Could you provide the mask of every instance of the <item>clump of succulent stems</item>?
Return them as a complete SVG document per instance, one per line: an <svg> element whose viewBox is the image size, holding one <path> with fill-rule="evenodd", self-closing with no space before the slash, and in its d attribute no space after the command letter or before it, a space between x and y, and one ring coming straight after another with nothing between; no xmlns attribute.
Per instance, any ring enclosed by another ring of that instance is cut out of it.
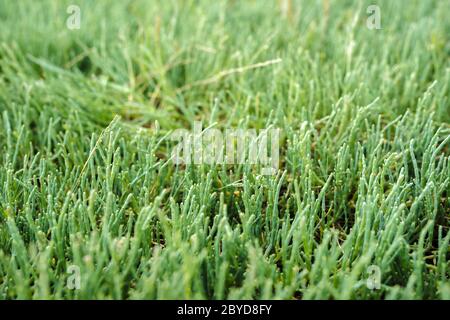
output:
<svg viewBox="0 0 450 320"><path fill-rule="evenodd" d="M282 14L277 1L145 1L77 1L81 11L80 29L72 30L66 27L68 1L0 1L0 299L450 299L450 151L450 46L448 40L450 1L380 1L382 29L368 30L366 8L371 2L327 2L326 11L320 1L291 1L288 14ZM230 128L263 129L272 126L280 129L280 168L275 175L261 175L258 164L175 166L170 160L172 142L166 137L178 128L190 129L196 120L223 130ZM378 268L381 282L378 288L367 286L371 266ZM71 265L79 269L80 288L68 286Z"/></svg>

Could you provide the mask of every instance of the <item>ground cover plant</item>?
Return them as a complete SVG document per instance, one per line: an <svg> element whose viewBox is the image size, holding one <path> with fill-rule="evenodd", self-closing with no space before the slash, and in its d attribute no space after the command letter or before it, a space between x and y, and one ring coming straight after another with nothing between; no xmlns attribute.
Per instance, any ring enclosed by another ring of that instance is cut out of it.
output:
<svg viewBox="0 0 450 320"><path fill-rule="evenodd" d="M450 1L222 1L27 1L0 0L0 299L450 299L449 264L450 189L450 40ZM224 131L228 128L255 129L280 128L279 167L274 175L262 175L258 163L175 165L170 157L173 146L169 133L181 128L190 130L196 120ZM368 28L369 5L379 7L381 28Z"/></svg>

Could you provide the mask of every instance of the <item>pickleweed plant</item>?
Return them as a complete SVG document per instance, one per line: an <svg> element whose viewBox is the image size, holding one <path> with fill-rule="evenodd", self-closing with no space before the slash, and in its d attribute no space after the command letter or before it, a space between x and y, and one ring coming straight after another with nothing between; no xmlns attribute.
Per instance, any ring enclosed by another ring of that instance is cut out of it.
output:
<svg viewBox="0 0 450 320"><path fill-rule="evenodd" d="M352 2L346 1L151 1L27 1L0 1L0 299L450 299L450 134L449 1L389 0Z"/></svg>

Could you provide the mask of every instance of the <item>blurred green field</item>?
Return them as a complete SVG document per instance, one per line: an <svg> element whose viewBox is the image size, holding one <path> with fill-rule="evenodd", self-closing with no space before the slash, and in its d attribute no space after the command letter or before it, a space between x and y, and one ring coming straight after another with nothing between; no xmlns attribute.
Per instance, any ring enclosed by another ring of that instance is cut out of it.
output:
<svg viewBox="0 0 450 320"><path fill-rule="evenodd" d="M450 299L450 35L450 1L422 0L334 1L330 0L176 1L0 0L0 299ZM261 175L260 165L175 165L169 160L173 144L168 137L176 129L192 129L195 120L222 130L231 128L250 129L280 128L280 166L276 175ZM367 28L368 5L380 7L381 29ZM71 4L80 10L79 28L72 28L74 19Z"/></svg>

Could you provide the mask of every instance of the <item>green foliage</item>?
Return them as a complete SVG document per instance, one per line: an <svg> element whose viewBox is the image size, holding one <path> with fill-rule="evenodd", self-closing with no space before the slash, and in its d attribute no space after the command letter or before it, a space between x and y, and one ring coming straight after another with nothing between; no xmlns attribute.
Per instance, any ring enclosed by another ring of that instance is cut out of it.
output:
<svg viewBox="0 0 450 320"><path fill-rule="evenodd" d="M81 29L69 30L66 25L68 1L0 1L0 299L438 299L450 299L450 123L449 86L450 82L449 1L380 1L382 30L368 30L366 9L370 2L329 1L293 1L289 15L283 16L276 1L76 1L81 10ZM266 128L271 125L281 129L280 170L275 176L262 176L255 165L213 166L209 165L175 166L170 160L171 144L167 136L173 129L190 128L194 122L217 123L218 128ZM366 284L369 266L377 266L381 273L381 289L371 291ZM81 289L68 289L69 265L80 267ZM263 64L280 58L280 63Z"/></svg>

